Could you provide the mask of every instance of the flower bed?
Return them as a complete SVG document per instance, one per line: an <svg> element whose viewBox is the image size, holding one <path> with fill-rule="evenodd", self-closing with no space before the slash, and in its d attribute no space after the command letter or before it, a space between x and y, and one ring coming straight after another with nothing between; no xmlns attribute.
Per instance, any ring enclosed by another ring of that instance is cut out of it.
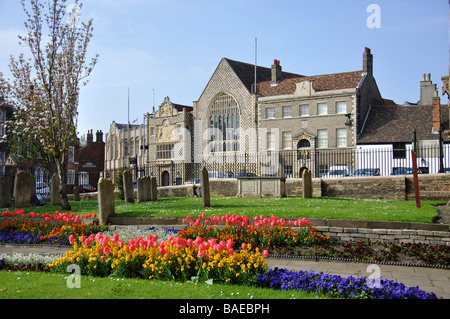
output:
<svg viewBox="0 0 450 319"><path fill-rule="evenodd" d="M357 279L350 277L346 278L311 272L294 272L276 269L268 269L265 260L271 250L272 254L280 249L292 250L331 247L330 238L320 235L305 218L287 222L274 216L270 218L259 216L252 219L238 215L215 216L207 218L203 214L194 219L188 215L184 222L190 225L179 231L168 231L152 228L134 233L111 232L106 225L84 224L81 219L70 214L45 215L43 221L35 220L36 215L25 216L16 210L12 217L0 226L0 233L8 234L3 241L21 237L20 242L30 243L35 242L46 243L66 242L74 247L63 256L47 261L48 266L43 268L42 263L11 261L12 257L0 256L0 269L31 269L47 271L65 272L70 264L79 265L83 275L127 277L182 281L195 280L226 284L254 285L279 289L300 289L316 293L321 293L336 298L436 298L435 294L428 294L417 288L409 288L383 279L379 285L372 285L365 277ZM374 254L373 243L357 243L344 245L344 251L351 256L362 256L363 250ZM399 247L391 247L394 254Z"/></svg>
<svg viewBox="0 0 450 319"><path fill-rule="evenodd" d="M382 278L378 281L374 279L370 281L364 277L358 278L351 277L344 278L340 276L305 271L300 271L296 272L283 269L274 268L265 273L258 276L258 282L260 286L267 287L272 289L289 290L301 290L314 293L319 293L336 298L365 299L438 299L434 293L427 293L417 287L407 287L403 284L388 280Z"/></svg>
<svg viewBox="0 0 450 319"><path fill-rule="evenodd" d="M56 212L53 214L38 214L31 212L26 215L23 210L18 209L14 212L4 211L1 215L9 218L0 224L0 243L31 244L69 245L68 235L87 235L108 229L106 225L98 225L98 223L84 223L82 220L97 216L89 214L75 216L73 212L69 214Z"/></svg>

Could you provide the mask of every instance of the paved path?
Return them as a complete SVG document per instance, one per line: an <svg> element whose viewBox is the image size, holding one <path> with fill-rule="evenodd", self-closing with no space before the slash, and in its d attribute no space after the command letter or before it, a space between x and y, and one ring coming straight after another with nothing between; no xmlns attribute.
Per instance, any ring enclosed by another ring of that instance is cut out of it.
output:
<svg viewBox="0 0 450 319"><path fill-rule="evenodd" d="M382 277L393 281L402 283L409 287L414 287L419 286L419 288L427 292L433 292L439 297L446 299L450 299L450 270L420 267L408 267L388 265L373 264L379 266L374 269L367 268L372 264L365 263L343 262L335 262L323 260L319 261L308 260L304 260L296 258L268 258L267 261L269 268L277 267L295 271L302 270L320 272L347 277L349 276L360 277L364 276L374 278ZM379 275L374 277L377 273Z"/></svg>
<svg viewBox="0 0 450 319"><path fill-rule="evenodd" d="M366 263L340 262L335 262L323 260L316 261L310 260L304 260L296 258L276 258L270 257L267 261L269 268L278 267L296 271L301 270L320 272L346 277L350 276L359 277L363 276L372 277L377 274L383 278L402 283L409 287L417 287L428 292L433 292L439 297L446 299L450 299L450 270L419 267L409 267L386 265L379 265L373 270L368 268L370 264ZM32 253L41 254L63 254L68 248L60 248L27 246L0 245L0 254L6 254L21 253L28 254Z"/></svg>

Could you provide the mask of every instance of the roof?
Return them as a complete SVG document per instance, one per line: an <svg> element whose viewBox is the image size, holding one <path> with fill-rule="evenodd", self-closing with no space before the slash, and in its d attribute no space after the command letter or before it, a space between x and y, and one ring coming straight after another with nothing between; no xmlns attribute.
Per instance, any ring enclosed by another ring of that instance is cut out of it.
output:
<svg viewBox="0 0 450 319"><path fill-rule="evenodd" d="M413 131L416 130L416 136L418 140L432 140L440 138L438 134L432 134L432 105L411 106L395 105L381 105L372 107L363 131L358 141L358 144L376 144L402 142L410 143L413 138ZM441 105L441 125L444 131L449 128L449 109L447 105ZM444 141L450 140L443 134Z"/></svg>
<svg viewBox="0 0 450 319"><path fill-rule="evenodd" d="M305 76L293 78L283 79L276 86L272 86L270 81L262 82L258 84L258 93L264 96L270 96L294 94L297 87L296 83L299 83L306 80L313 81L313 87L315 91L322 91L335 90L349 88L356 88L361 81L363 73L362 71L354 71L352 72L339 73L311 76Z"/></svg>
<svg viewBox="0 0 450 319"><path fill-rule="evenodd" d="M296 87L296 83L307 80L313 81L313 87L315 91L321 91L334 90L348 88L356 88L359 84L362 78L363 70L349 72L309 76L281 71L281 81L275 86L271 86L272 74L271 68L256 66L256 76L258 93L262 96L270 96L294 94ZM250 92L255 80L255 65L232 60L224 58L244 85Z"/></svg>
<svg viewBox="0 0 450 319"><path fill-rule="evenodd" d="M224 58L228 63L238 77L250 92L250 90L255 81L255 65L232 60ZM268 81L271 82L271 68L256 66L256 77L257 83ZM302 77L303 75L296 74L282 71L281 73L283 79L286 79Z"/></svg>
<svg viewBox="0 0 450 319"><path fill-rule="evenodd" d="M187 112L192 112L193 108L192 106L189 106L177 104L172 103L173 107L179 112L182 112L184 108L186 111Z"/></svg>

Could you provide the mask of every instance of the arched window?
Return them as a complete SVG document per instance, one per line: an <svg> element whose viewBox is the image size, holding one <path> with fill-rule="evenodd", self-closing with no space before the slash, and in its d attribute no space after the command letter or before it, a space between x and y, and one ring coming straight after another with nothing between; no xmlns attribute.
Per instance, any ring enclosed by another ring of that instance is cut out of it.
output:
<svg viewBox="0 0 450 319"><path fill-rule="evenodd" d="M297 145L297 149L310 148L311 146L310 142L307 139L303 139L299 141Z"/></svg>
<svg viewBox="0 0 450 319"><path fill-rule="evenodd" d="M240 126L240 120L239 109L236 101L230 94L223 93L216 97L212 105L210 112L210 125L211 133L210 138L214 146L212 151L239 151L239 142L240 136L239 132Z"/></svg>

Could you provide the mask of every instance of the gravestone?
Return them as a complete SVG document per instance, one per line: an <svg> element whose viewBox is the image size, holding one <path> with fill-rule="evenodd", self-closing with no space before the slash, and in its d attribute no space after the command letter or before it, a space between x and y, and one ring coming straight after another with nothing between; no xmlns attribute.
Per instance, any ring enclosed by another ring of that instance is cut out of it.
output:
<svg viewBox="0 0 450 319"><path fill-rule="evenodd" d="M24 171L20 171L15 175L14 196L14 208L24 208L30 206L31 195L32 188L33 176L28 173Z"/></svg>
<svg viewBox="0 0 450 319"><path fill-rule="evenodd" d="M157 199L157 182L156 177L151 177L149 180L150 197L150 201L156 201Z"/></svg>
<svg viewBox="0 0 450 319"><path fill-rule="evenodd" d="M311 171L307 169L304 169L302 173L302 179L303 183L302 190L302 194L303 198L312 198L312 194L313 190L312 182Z"/></svg>
<svg viewBox="0 0 450 319"><path fill-rule="evenodd" d="M73 188L74 200L76 201L80 201L80 197L79 188L78 186L74 186Z"/></svg>
<svg viewBox="0 0 450 319"><path fill-rule="evenodd" d="M203 167L201 177L202 198L202 206L205 207L209 207L211 206L210 201L210 189L208 172L206 168L207 167Z"/></svg>
<svg viewBox="0 0 450 319"><path fill-rule="evenodd" d="M151 198L151 188L151 181L149 176L145 176L147 177L142 177L137 179L137 198L138 202L145 202L150 200Z"/></svg>
<svg viewBox="0 0 450 319"><path fill-rule="evenodd" d="M59 192L60 185L60 181L59 177L57 173L54 173L52 177L50 183L50 191L51 201L51 205L56 206L61 205L61 196Z"/></svg>
<svg viewBox="0 0 450 319"><path fill-rule="evenodd" d="M99 216L99 220L100 224L107 223L109 217L115 215L114 196L114 186L112 181L102 178L100 178L98 184L98 198Z"/></svg>
<svg viewBox="0 0 450 319"><path fill-rule="evenodd" d="M10 207L12 203L11 196L11 177L9 176L1 176L0 179L0 207Z"/></svg>
<svg viewBox="0 0 450 319"><path fill-rule="evenodd" d="M131 172L130 170L125 170L123 173L123 185L124 191L125 203L134 203L134 193L132 177Z"/></svg>

